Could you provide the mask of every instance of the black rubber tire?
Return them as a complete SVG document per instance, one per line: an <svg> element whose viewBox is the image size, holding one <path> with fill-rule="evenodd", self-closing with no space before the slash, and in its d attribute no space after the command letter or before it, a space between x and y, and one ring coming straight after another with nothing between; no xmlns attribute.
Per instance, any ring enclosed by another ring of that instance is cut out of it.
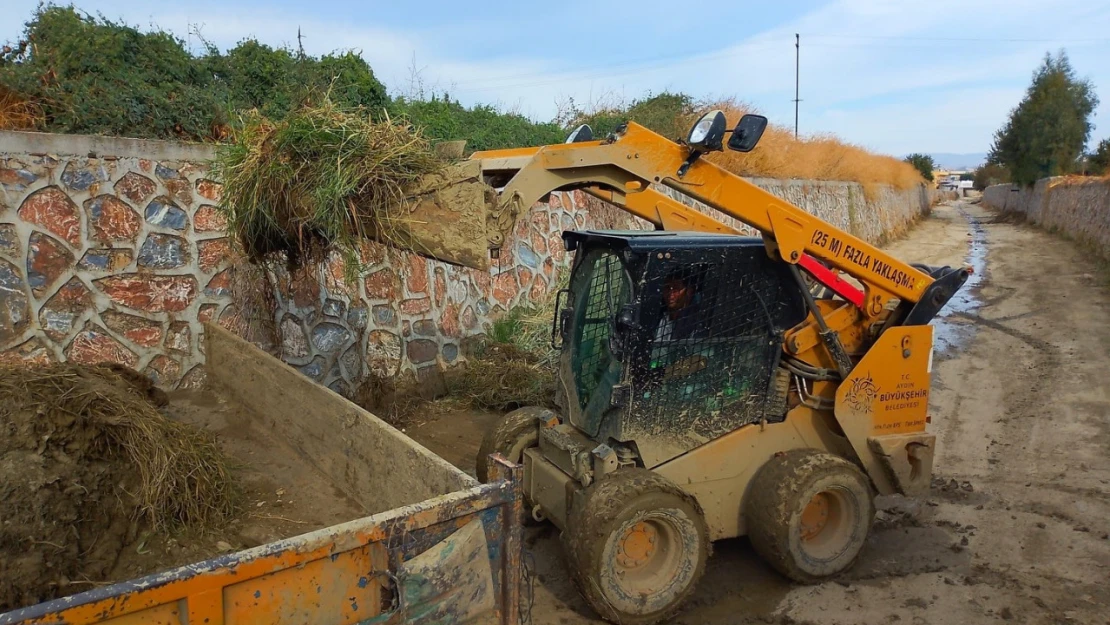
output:
<svg viewBox="0 0 1110 625"><path fill-rule="evenodd" d="M838 456L811 449L799 449L778 454L762 466L753 478L744 510L744 516L750 541L757 553L777 571L794 581L807 584L819 582L850 568L856 561L870 531L875 512L872 487L869 480L856 465ZM828 518L833 519L833 526L822 521L816 535L803 539L802 514L819 493L823 496Z"/></svg>
<svg viewBox="0 0 1110 625"><path fill-rule="evenodd" d="M538 445L537 432L537 419L551 412L547 409L533 406L518 408L502 416L486 433L479 448L476 460L476 478L483 483L488 483L490 474L489 455L499 453L512 463L523 463L523 450Z"/></svg>
<svg viewBox="0 0 1110 625"><path fill-rule="evenodd" d="M620 470L589 487L581 504L572 510L562 537L571 574L579 590L593 609L605 620L621 625L648 625L665 619L677 612L703 574L710 554L710 542L703 512L695 499L666 478L645 469L632 468ZM626 554L617 547L633 528L642 527L639 523L656 524L673 528L652 536L652 546L660 536L665 547L659 551L664 572L657 574L667 581L665 585L655 585L658 580L630 581L617 573L618 568L638 575L651 574L650 565L642 571L628 569L618 562ZM678 545L672 557L668 545ZM674 570L668 579L666 569Z"/></svg>

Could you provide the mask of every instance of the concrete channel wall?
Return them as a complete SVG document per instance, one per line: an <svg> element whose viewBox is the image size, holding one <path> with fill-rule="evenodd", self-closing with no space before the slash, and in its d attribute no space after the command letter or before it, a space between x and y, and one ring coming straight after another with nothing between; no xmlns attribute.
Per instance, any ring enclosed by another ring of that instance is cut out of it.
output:
<svg viewBox="0 0 1110 625"><path fill-rule="evenodd" d="M1055 177L1038 180L1031 188L1012 184L993 185L984 190L983 204L1000 211L1018 214L1033 223L1053 231L1057 231L1098 250L1105 257L1110 258L1110 178L1093 178Z"/></svg>
<svg viewBox="0 0 1110 625"><path fill-rule="evenodd" d="M121 362L147 373L166 389L200 385L205 378L204 323L212 322L246 337L316 381L348 397L368 375L428 377L460 360L461 339L484 332L493 319L516 305L541 300L557 285L558 271L570 263L561 243L562 230L580 228L646 228L650 225L580 192L557 193L522 217L498 259L488 271L465 269L371 243L366 246L366 264L356 284L346 283L338 258L291 276L280 266L251 281L254 293L249 297L237 287L237 266L219 209L221 185L208 176L211 147L157 141L0 131L0 362ZM901 233L928 211L932 194L922 187L902 192L883 187L869 195L856 183L762 180L754 183L873 243ZM260 317L269 332L256 330Z"/></svg>
<svg viewBox="0 0 1110 625"><path fill-rule="evenodd" d="M770 193L802 208L841 229L872 243L879 243L902 234L928 211L930 205L941 196L936 191L927 189L924 185L910 190L899 190L886 186L878 186L868 194L863 185L853 182L766 179L752 177L749 181ZM670 188L660 187L662 192L717 218L747 234L756 234L753 229L702 204Z"/></svg>

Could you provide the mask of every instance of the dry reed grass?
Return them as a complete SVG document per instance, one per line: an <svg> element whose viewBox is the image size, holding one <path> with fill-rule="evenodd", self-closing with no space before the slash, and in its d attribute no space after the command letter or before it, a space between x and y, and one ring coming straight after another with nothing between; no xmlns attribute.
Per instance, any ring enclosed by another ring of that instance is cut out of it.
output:
<svg viewBox="0 0 1110 625"><path fill-rule="evenodd" d="M324 96L320 102L299 108L280 121L272 121L254 112L246 115L229 144L218 149L213 171L223 182L222 208L228 217L228 228L252 262L283 258L292 269L323 261L331 250L340 251L351 279L360 269L359 242L366 238L391 241L406 197L405 189L444 166L427 140L408 124L373 120L367 111L343 109Z"/></svg>
<svg viewBox="0 0 1110 625"><path fill-rule="evenodd" d="M40 127L44 120L41 107L0 85L0 130L33 130Z"/></svg>
<svg viewBox="0 0 1110 625"><path fill-rule="evenodd" d="M756 177L856 182L862 184L868 196L874 198L880 185L887 185L899 190L910 189L925 182L913 165L893 157L873 153L829 135L816 135L795 139L792 130L775 125L769 125L758 147L750 153L727 151L707 155L707 159L738 175ZM706 105L698 110L702 113L714 109L721 109L725 113L731 128L749 108L732 100L721 100Z"/></svg>
<svg viewBox="0 0 1110 625"><path fill-rule="evenodd" d="M556 374L554 363L547 362L543 355L528 351L510 343L502 343L485 340L473 342L467 349L467 362L446 372L445 379L450 399L463 401L476 408L500 411L506 411L525 406L542 406L551 404L554 398Z"/></svg>

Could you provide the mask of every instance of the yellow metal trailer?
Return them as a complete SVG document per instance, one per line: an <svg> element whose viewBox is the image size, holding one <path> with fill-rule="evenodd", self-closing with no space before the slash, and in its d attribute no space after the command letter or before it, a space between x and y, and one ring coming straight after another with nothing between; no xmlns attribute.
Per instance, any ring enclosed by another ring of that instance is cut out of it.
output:
<svg viewBox="0 0 1110 625"><path fill-rule="evenodd" d="M494 479L483 485L367 412L221 328L210 324L206 328L208 382L297 450L346 494L375 514L313 532L144 577L0 614L0 625L33 624L256 625L306 623L321 625L396 623L517 623L521 571L521 467L496 458Z"/></svg>

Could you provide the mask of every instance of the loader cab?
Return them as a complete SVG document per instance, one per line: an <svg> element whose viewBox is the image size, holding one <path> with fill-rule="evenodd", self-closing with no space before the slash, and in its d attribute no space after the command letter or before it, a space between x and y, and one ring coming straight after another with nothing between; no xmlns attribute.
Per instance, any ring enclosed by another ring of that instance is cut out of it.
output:
<svg viewBox="0 0 1110 625"><path fill-rule="evenodd" d="M561 342L559 402L566 421L595 441L625 443L636 449L642 463L649 468L750 422L783 420L785 411L778 408L774 380L780 357L784 332L806 318L804 298L785 265L768 258L762 239L729 235L671 232L577 231L562 234L567 249L576 252L569 287L556 313L557 333Z"/></svg>

